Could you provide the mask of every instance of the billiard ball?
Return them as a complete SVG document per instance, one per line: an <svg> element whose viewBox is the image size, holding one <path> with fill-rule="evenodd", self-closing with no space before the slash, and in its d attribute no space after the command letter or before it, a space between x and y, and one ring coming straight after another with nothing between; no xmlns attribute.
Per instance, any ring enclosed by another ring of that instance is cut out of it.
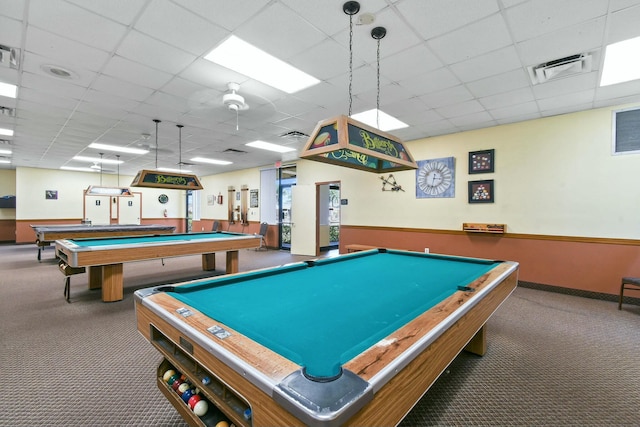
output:
<svg viewBox="0 0 640 427"><path fill-rule="evenodd" d="M176 372L172 369L170 369L166 371L163 376L163 380L164 382L168 382L169 378L175 374Z"/></svg>
<svg viewBox="0 0 640 427"><path fill-rule="evenodd" d="M195 394L193 389L188 389L182 393L181 398L187 405L191 397Z"/></svg>
<svg viewBox="0 0 640 427"><path fill-rule="evenodd" d="M197 402L196 402L194 406L193 407L193 411L197 416L201 417L205 415L209 409L208 404L206 400L201 400Z"/></svg>
<svg viewBox="0 0 640 427"><path fill-rule="evenodd" d="M229 427L229 423L227 421L223 420L215 424L215 427Z"/></svg>
<svg viewBox="0 0 640 427"><path fill-rule="evenodd" d="M192 411L193 410L197 402L201 401L201 396L197 394L193 394L190 398L189 397L188 404Z"/></svg>
<svg viewBox="0 0 640 427"><path fill-rule="evenodd" d="M170 386L172 386L175 381L179 379L179 374L176 373L170 377L167 381L167 384Z"/></svg>
<svg viewBox="0 0 640 427"><path fill-rule="evenodd" d="M191 385L187 382L183 382L183 383L179 385L178 389L176 390L179 395L182 395L183 393L191 388Z"/></svg>
<svg viewBox="0 0 640 427"><path fill-rule="evenodd" d="M177 392L178 388L183 382L183 381L178 378L173 382L172 386L171 386L173 390Z"/></svg>

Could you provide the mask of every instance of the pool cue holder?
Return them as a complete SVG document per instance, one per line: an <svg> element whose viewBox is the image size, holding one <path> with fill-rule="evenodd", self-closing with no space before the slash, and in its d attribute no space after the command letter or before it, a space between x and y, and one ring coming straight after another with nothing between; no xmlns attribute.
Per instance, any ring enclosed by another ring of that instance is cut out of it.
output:
<svg viewBox="0 0 640 427"><path fill-rule="evenodd" d="M64 282L65 283L64 288L64 295L67 302L70 302L70 276L77 274L85 273L86 269L85 267L73 267L69 265L64 261L60 260L58 264L59 269L65 277Z"/></svg>
<svg viewBox="0 0 640 427"><path fill-rule="evenodd" d="M239 395L215 375L210 372L197 362L188 351L172 341L154 326L150 324L150 331L151 343L164 357L157 370L157 385L160 390L190 426L205 427L214 427L219 420L216 413L218 411L231 421L236 427L252 427L252 418L247 418L245 414L251 413L251 407L244 398ZM173 369L184 375L194 387L198 387L202 395L211 403L209 411L202 417L196 416L182 399L163 379L164 373L169 369ZM208 379L207 384L203 383L204 378Z"/></svg>
<svg viewBox="0 0 640 427"><path fill-rule="evenodd" d="M463 231L467 232L478 233L503 234L506 232L506 224L484 223L463 223L462 227Z"/></svg>

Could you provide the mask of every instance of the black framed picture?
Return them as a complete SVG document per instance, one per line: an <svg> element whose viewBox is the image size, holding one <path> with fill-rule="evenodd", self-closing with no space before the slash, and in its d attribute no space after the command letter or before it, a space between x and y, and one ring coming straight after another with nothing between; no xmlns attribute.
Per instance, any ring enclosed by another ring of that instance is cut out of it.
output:
<svg viewBox="0 0 640 427"><path fill-rule="evenodd" d="M469 153L469 174L490 173L494 172L495 155L495 151L496 150L492 149L470 152Z"/></svg>
<svg viewBox="0 0 640 427"><path fill-rule="evenodd" d="M56 190L45 190L45 199L50 200L57 200L58 198L58 191Z"/></svg>
<svg viewBox="0 0 640 427"><path fill-rule="evenodd" d="M476 181L468 181L468 203L494 203L494 193L495 191L494 180L480 180Z"/></svg>

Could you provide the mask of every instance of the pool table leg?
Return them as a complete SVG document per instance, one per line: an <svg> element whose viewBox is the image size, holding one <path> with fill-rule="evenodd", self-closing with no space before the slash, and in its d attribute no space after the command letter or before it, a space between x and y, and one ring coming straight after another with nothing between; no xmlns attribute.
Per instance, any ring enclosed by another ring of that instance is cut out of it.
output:
<svg viewBox="0 0 640 427"><path fill-rule="evenodd" d="M226 273L228 274L237 273L239 264L239 251L235 250L236 251L226 251ZM209 253L207 254L202 254L202 267L204 271L208 271L215 270L215 253Z"/></svg>
<svg viewBox="0 0 640 427"><path fill-rule="evenodd" d="M229 274L236 273L238 272L239 260L239 253L236 249L235 251L227 251L226 258L226 273Z"/></svg>
<svg viewBox="0 0 640 427"><path fill-rule="evenodd" d="M102 288L103 276L103 270L102 266L90 266L88 272L88 285L89 289L93 290L94 289L98 289Z"/></svg>
<svg viewBox="0 0 640 427"><path fill-rule="evenodd" d="M215 270L216 266L215 257L215 253L204 253L206 254L202 254L202 269L205 271L210 271Z"/></svg>
<svg viewBox="0 0 640 427"><path fill-rule="evenodd" d="M104 265L103 268L102 298L103 302L108 302L119 301L123 299L123 263L118 264Z"/></svg>
<svg viewBox="0 0 640 427"><path fill-rule="evenodd" d="M102 288L102 298L103 302L108 302L119 301L123 299L123 263L115 264L100 266L91 266L89 269L89 289L98 289Z"/></svg>
<svg viewBox="0 0 640 427"><path fill-rule="evenodd" d="M464 348L465 351L470 352L477 355L482 356L486 353L487 344L486 341L486 325L485 323L471 339L468 343Z"/></svg>

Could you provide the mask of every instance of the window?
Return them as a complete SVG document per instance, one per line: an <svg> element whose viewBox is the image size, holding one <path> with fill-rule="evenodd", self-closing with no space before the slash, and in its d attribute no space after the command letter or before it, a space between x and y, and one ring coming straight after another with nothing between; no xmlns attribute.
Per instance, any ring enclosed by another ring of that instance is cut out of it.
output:
<svg viewBox="0 0 640 427"><path fill-rule="evenodd" d="M640 108L635 108L631 109L619 110L613 112L613 154L640 154Z"/></svg>

